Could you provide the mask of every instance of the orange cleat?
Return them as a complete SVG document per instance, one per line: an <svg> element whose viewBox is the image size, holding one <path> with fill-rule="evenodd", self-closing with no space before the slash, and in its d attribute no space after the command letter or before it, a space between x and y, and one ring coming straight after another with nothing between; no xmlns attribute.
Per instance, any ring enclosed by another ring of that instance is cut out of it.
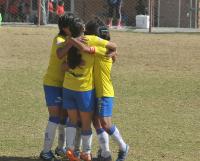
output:
<svg viewBox="0 0 200 161"><path fill-rule="evenodd" d="M80 160L81 159L84 161L92 161L92 156L93 155L89 154L82 152L80 156Z"/></svg>
<svg viewBox="0 0 200 161"><path fill-rule="evenodd" d="M74 155L74 151L70 149L69 148L66 152L66 155L69 160L70 161L80 161L80 159L78 157Z"/></svg>

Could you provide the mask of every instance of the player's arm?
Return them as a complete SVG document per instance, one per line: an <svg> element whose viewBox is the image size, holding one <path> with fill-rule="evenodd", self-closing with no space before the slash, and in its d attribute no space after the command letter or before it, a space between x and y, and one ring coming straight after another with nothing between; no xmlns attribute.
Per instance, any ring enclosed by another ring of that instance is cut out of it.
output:
<svg viewBox="0 0 200 161"><path fill-rule="evenodd" d="M71 44L72 44L80 50L86 53L91 54L100 55L109 57L113 57L112 58L114 62L116 58L115 59L116 53L116 44L108 41L103 41L107 43L105 44L100 47L90 47L85 44L87 43L79 40L81 39L74 38L70 38L70 40L69 40ZM107 49L106 47L107 45ZM111 49L108 49L109 48ZM110 52L111 51L113 52Z"/></svg>
<svg viewBox="0 0 200 161"><path fill-rule="evenodd" d="M72 41L70 43L72 44L80 50L86 53L91 54L99 55L108 56L107 53L108 53L108 49L104 47L97 47L87 46L86 43L85 43L81 41L79 41L81 40L76 38L72 38L68 41Z"/></svg>
<svg viewBox="0 0 200 161"><path fill-rule="evenodd" d="M65 45L63 47L59 47L56 52L57 53L57 57L60 59L61 59L67 55L68 51L72 46L72 45L68 40L67 43L65 41Z"/></svg>
<svg viewBox="0 0 200 161"><path fill-rule="evenodd" d="M116 43L109 41L108 42L105 47L109 50L112 51L116 51L117 49L117 47Z"/></svg>
<svg viewBox="0 0 200 161"><path fill-rule="evenodd" d="M80 50L87 53L92 54L96 53L95 52L95 47L90 47L86 45L78 39L76 38L70 38L70 40L69 40L72 45L76 47Z"/></svg>
<svg viewBox="0 0 200 161"><path fill-rule="evenodd" d="M93 42L95 45L96 46L104 48L107 48L109 50L116 51L117 49L117 44L113 42L106 40L105 40L101 38L96 36L93 40ZM87 43L87 41L88 41L86 37L82 37L82 39L81 39L83 43Z"/></svg>
<svg viewBox="0 0 200 161"><path fill-rule="evenodd" d="M102 55L105 56L112 57L113 59L116 59L114 58L113 57L117 56L116 55L116 49L117 47L115 43L107 41L103 41L105 42L102 44L101 43L101 47L90 47L86 45L84 44L86 43L81 42L80 39L72 38L70 38L69 42L80 50L87 53L92 54Z"/></svg>
<svg viewBox="0 0 200 161"><path fill-rule="evenodd" d="M117 47L116 43L106 40L96 36L93 40L93 42L95 45L96 46L100 47L104 47L108 49L109 50L111 50L116 51ZM86 37L85 39L87 40Z"/></svg>
<svg viewBox="0 0 200 161"><path fill-rule="evenodd" d="M64 72L69 70L69 67L66 61L64 61L61 66L61 70L64 71Z"/></svg>
<svg viewBox="0 0 200 161"><path fill-rule="evenodd" d="M116 62L117 55L117 51L109 50L108 49L107 56L111 58L112 58L114 64L115 60Z"/></svg>

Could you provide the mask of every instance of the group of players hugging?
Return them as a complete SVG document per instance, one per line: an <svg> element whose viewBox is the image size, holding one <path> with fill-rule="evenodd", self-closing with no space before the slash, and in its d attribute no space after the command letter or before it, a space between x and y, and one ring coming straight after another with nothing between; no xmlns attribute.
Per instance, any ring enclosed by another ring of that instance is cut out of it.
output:
<svg viewBox="0 0 200 161"><path fill-rule="evenodd" d="M100 19L96 17L93 18L85 24L81 19L72 15L62 15L58 21L59 32L55 37L52 44L51 53L48 68L44 78L44 90L46 102L48 108L49 116L47 126L45 130L44 145L39 157L46 161L52 161L57 156L63 157L70 161L92 161L93 159L91 154L92 144L92 123L97 134L99 149L97 155L96 160L101 161L111 161L112 159L109 147L109 136L119 145L119 151L116 161L124 161L128 153L129 147L124 141L117 127L111 123L114 93L111 77L111 72L112 64L116 58L116 44L110 41L110 35L109 30L105 24ZM55 154L51 151L57 129L58 127L58 144L55 150Z"/></svg>

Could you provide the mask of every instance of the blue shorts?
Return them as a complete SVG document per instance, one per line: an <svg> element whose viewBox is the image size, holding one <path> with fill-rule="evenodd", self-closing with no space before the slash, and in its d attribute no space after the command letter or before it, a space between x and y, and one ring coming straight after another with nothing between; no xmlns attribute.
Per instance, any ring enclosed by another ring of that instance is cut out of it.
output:
<svg viewBox="0 0 200 161"><path fill-rule="evenodd" d="M44 90L46 102L46 104L48 107L53 106L63 107L62 106L62 89L64 88L52 86L48 86L44 85Z"/></svg>
<svg viewBox="0 0 200 161"><path fill-rule="evenodd" d="M66 109L70 110L71 109L76 109L82 112L92 112L94 111L95 103L95 91L93 90L87 91L81 92L83 91L75 91L64 88L63 91L63 108Z"/></svg>
<svg viewBox="0 0 200 161"><path fill-rule="evenodd" d="M96 98L97 108L97 112L98 116L103 117L108 117L112 116L113 106L114 102L114 98L112 97L103 97L99 98Z"/></svg>

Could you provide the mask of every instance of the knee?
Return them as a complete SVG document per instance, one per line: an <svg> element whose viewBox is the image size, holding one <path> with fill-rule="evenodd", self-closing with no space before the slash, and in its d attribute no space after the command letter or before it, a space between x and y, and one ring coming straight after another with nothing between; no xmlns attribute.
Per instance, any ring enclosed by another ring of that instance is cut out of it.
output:
<svg viewBox="0 0 200 161"><path fill-rule="evenodd" d="M104 120L102 118L101 123L101 125L103 129L107 132L108 132L111 126L111 125Z"/></svg>
<svg viewBox="0 0 200 161"><path fill-rule="evenodd" d="M101 124L99 118L96 116L95 116L92 121L94 128L97 129L101 128Z"/></svg>

